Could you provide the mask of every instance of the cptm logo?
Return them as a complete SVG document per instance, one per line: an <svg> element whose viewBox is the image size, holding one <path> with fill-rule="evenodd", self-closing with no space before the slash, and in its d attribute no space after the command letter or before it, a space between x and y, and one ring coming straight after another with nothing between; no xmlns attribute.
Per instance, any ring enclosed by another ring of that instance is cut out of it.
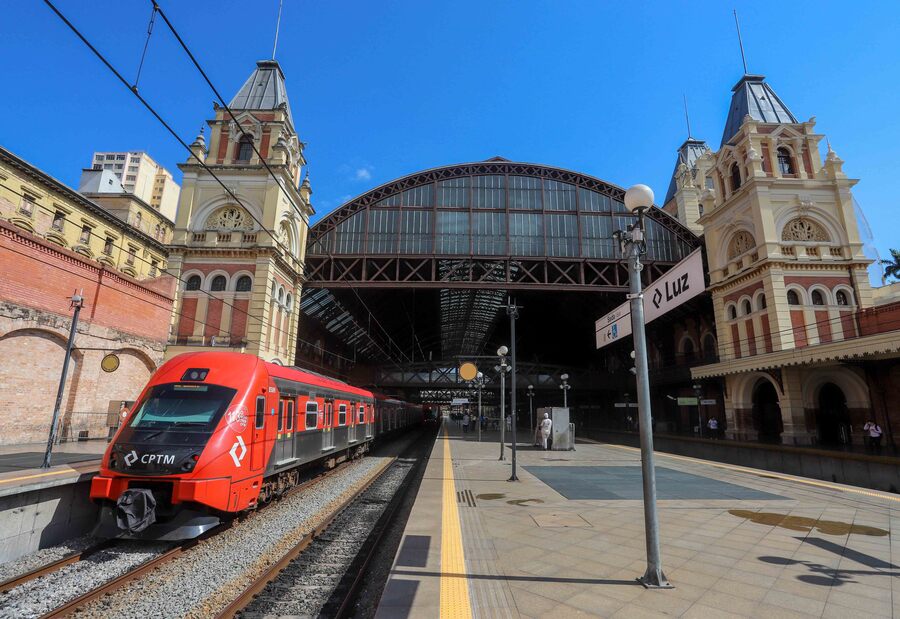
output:
<svg viewBox="0 0 900 619"><path fill-rule="evenodd" d="M136 451L134 449L124 457L125 464L129 467L133 466L139 459L142 464L161 464L170 465L175 463L175 456L168 454L145 454L139 457Z"/></svg>

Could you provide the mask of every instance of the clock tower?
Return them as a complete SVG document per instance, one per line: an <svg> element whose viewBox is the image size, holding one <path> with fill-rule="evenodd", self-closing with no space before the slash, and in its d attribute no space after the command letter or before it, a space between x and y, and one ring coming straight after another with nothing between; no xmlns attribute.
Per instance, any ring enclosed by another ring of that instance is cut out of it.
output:
<svg viewBox="0 0 900 619"><path fill-rule="evenodd" d="M261 61L226 108L214 105L215 117L207 122L211 132L208 146L202 132L191 145L192 154L185 163L179 165L184 175L169 263L170 268L180 280L166 357L195 350L230 350L255 354L268 361L293 365L298 316L301 278L309 219L314 212L310 200L312 192L308 180L300 182L305 146L297 134L280 65L274 60Z"/></svg>

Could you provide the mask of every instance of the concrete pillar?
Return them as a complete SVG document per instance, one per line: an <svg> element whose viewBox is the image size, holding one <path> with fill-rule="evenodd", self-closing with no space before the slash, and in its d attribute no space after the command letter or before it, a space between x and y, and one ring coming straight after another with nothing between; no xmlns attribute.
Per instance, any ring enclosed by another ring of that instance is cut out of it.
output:
<svg viewBox="0 0 900 619"><path fill-rule="evenodd" d="M808 445L814 443L815 428L810 429L803 401L801 374L797 368L782 368L784 394L780 396L780 405L783 428L781 439L783 444L794 445Z"/></svg>
<svg viewBox="0 0 900 619"><path fill-rule="evenodd" d="M210 299L209 295L201 294L198 298L193 333L193 337L203 337L206 326L206 322L209 299Z"/></svg>

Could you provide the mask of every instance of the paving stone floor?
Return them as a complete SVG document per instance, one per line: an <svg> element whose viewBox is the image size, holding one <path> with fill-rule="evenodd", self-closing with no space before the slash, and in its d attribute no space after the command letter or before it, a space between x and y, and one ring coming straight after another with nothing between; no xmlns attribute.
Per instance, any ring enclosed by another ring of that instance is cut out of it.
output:
<svg viewBox="0 0 900 619"><path fill-rule="evenodd" d="M646 567L638 450L614 445L579 443L573 452L543 452L524 446L518 450L518 482L510 482L509 448L504 462L498 461L499 447L495 436L478 443L451 424L449 432L467 574L451 575L468 581L473 617L900 617L900 496L657 453L662 563L673 590L646 590L634 581ZM399 553L378 613L379 617L437 617L439 606L443 440L438 440L410 520L404 545L414 552Z"/></svg>

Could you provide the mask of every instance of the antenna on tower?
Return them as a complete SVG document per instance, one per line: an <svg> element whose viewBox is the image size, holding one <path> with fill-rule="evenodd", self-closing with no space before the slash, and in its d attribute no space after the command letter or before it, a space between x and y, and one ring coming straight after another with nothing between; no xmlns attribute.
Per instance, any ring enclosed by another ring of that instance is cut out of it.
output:
<svg viewBox="0 0 900 619"><path fill-rule="evenodd" d="M279 0L279 6L278 15L276 23L276 28L272 56L272 60L275 60L275 58L277 47L280 24L282 13L283 4L283 0Z"/></svg>
<svg viewBox="0 0 900 619"><path fill-rule="evenodd" d="M689 117L687 101L686 100L686 95L683 93L684 112L686 121L688 137L689 140L692 139L692 134Z"/></svg>
<svg viewBox="0 0 900 619"><path fill-rule="evenodd" d="M743 65L745 75L748 74L747 64L743 45L742 40L740 27L737 14L734 8L733 11L739 42L740 49Z"/></svg>

